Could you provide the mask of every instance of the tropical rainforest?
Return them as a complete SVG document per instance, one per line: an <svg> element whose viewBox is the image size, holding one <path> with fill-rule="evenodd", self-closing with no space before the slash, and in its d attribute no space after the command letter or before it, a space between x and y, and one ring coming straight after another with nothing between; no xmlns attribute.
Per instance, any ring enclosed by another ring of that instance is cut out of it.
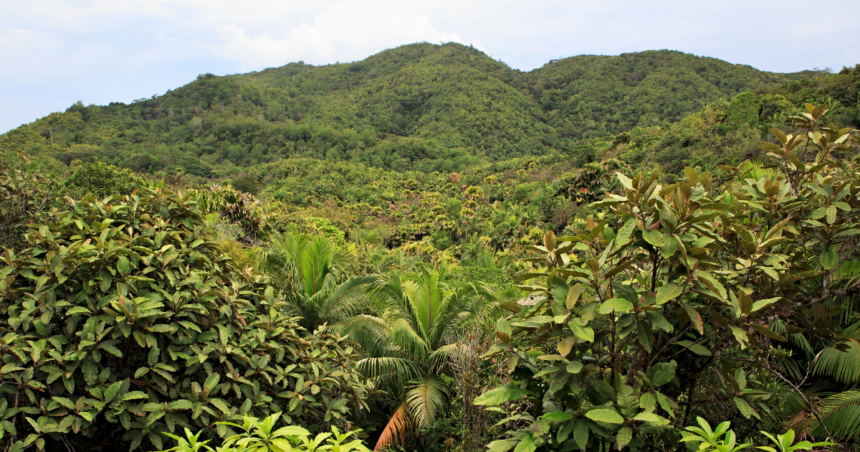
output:
<svg viewBox="0 0 860 452"><path fill-rule="evenodd" d="M244 75L208 75L159 96L103 106L78 104L0 135L0 444L5 452L103 450L202 452L379 451L477 452L618 451L860 450L860 66L780 74L669 50L558 59L530 72L517 71L471 47L421 43L390 49L359 62L314 66L299 62Z"/></svg>

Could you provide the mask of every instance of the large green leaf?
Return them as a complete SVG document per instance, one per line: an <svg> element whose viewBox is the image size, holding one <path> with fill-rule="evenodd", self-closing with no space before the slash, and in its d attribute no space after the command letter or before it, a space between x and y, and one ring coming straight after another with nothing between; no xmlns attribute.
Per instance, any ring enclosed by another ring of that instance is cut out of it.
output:
<svg viewBox="0 0 860 452"><path fill-rule="evenodd" d="M535 443L535 438L531 434L527 434L519 442L513 452L534 452L538 446Z"/></svg>
<svg viewBox="0 0 860 452"><path fill-rule="evenodd" d="M634 306L631 302L622 298L615 298L608 300L600 305L598 312L602 314L609 314L613 312L625 312L633 310Z"/></svg>
<svg viewBox="0 0 860 452"><path fill-rule="evenodd" d="M487 445L488 449L487 452L506 452L513 448L520 441L516 439L506 439L504 440L497 440L492 442Z"/></svg>
<svg viewBox="0 0 860 452"><path fill-rule="evenodd" d="M589 411L585 413L586 417L593 420L598 422L602 422L612 424L620 424L624 423L624 418L614 410L610 409L602 408L597 408Z"/></svg>
<svg viewBox="0 0 860 452"><path fill-rule="evenodd" d="M657 292L656 299L656 304L661 305L666 303L676 297L680 295L682 291L681 288L674 284L669 283L660 287Z"/></svg>
<svg viewBox="0 0 860 452"><path fill-rule="evenodd" d="M674 379L677 367L677 363L674 360L667 363L659 363L651 367L648 374L649 379L653 387L658 387L668 383Z"/></svg>
<svg viewBox="0 0 860 452"><path fill-rule="evenodd" d="M515 383L510 383L508 385L490 390L475 398L473 404L482 406L487 405L498 405L510 401L518 399L528 393L528 389L519 388L519 385Z"/></svg>

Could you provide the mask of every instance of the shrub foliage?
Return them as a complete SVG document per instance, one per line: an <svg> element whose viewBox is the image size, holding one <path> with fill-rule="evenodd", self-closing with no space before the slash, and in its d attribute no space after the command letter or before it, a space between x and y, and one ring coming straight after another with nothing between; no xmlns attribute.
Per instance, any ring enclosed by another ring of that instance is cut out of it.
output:
<svg viewBox="0 0 860 452"><path fill-rule="evenodd" d="M124 443L133 450L145 441L162 448L162 434L184 426L216 430L220 436L228 435L228 426L215 422L240 420L243 415L263 416L283 411L285 420L303 425L342 424L349 409L362 407L367 390L355 368L353 347L343 339L317 331L308 336L257 274L236 271L214 243L207 241L196 202L170 191L143 191L118 200L99 201L92 196L71 203L69 211L55 221L34 226L26 237L29 247L19 252L5 251L0 278L0 330L3 363L0 369L2 430L16 451L34 443L41 450L47 441L72 441L71 432L114 445Z"/></svg>

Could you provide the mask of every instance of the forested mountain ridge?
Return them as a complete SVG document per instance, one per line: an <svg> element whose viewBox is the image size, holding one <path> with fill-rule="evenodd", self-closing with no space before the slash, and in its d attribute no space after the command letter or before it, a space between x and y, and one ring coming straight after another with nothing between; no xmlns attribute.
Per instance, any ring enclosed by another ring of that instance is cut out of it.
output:
<svg viewBox="0 0 860 452"><path fill-rule="evenodd" d="M561 133L576 137L591 137L624 132L636 126L645 127L674 122L720 98L730 99L735 95L744 91L816 75L814 71L780 74L761 71L750 66L733 64L713 58L696 56L675 51L659 50L608 56L584 55L554 61L525 75L534 96L548 114L551 124Z"/></svg>
<svg viewBox="0 0 860 452"><path fill-rule="evenodd" d="M454 171L471 164L574 149L579 139L606 136L641 126L663 125L695 112L713 100L814 74L773 74L712 59L670 51L651 51L611 57L583 56L556 61L528 73L515 70L477 50L457 44L434 45L423 43L386 50L359 62L318 66L295 63L254 73L217 77L207 73L193 82L159 97L103 106L76 104L61 114L54 114L0 136L0 140L35 154L49 154L63 161L100 159L142 172L153 172L180 167L199 177L228 176L241 167L293 157L348 160L393 170Z"/></svg>

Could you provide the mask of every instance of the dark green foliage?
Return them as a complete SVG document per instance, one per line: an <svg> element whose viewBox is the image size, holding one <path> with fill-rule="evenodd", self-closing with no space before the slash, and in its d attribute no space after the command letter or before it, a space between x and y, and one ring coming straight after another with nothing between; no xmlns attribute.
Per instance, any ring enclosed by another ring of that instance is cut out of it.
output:
<svg viewBox="0 0 860 452"><path fill-rule="evenodd" d="M29 248L17 253L6 251L0 273L0 334L3 338L2 397L0 404L7 439L43 448L46 441L66 441L82 444L88 436L116 451L121 444L133 450L146 443L162 448L162 432L174 432L183 426L216 430L223 437L228 428L214 422L241 419L243 415L262 416L283 411L286 420L312 428L332 424L344 425L349 409L362 409L367 390L355 368L353 348L342 339L317 331L308 336L259 274L235 271L216 244L209 242L195 201L168 191L142 190L136 194L103 202L91 196L72 202L70 209L55 221L34 226L26 237Z"/></svg>
<svg viewBox="0 0 860 452"><path fill-rule="evenodd" d="M33 163L31 157L21 152L13 152L2 149L0 153L0 249L5 248L19 249L24 245L23 238L26 229L26 225L39 219L40 215L47 212L54 202L52 190L55 186L41 174L32 170Z"/></svg>

